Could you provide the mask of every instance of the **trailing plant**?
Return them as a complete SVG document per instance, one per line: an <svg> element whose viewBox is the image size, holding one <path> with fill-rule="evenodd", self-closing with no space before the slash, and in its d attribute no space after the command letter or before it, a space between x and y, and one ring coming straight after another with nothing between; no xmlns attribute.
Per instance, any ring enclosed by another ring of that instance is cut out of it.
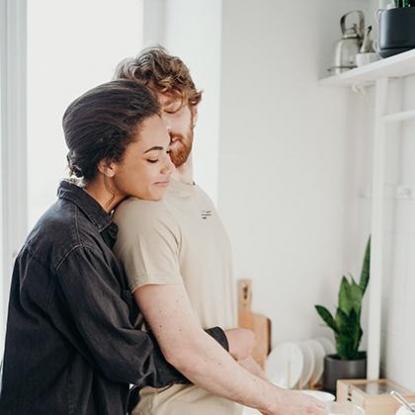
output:
<svg viewBox="0 0 415 415"><path fill-rule="evenodd" d="M314 306L316 310L327 326L333 330L335 336L337 353L341 360L353 360L362 358L366 353L358 351L363 333L361 326L361 320L362 300L367 289L370 277L370 259L371 239L369 238L366 246L359 284L356 282L353 276L349 275L349 279L345 276L342 277L338 297L338 304L335 317L331 314L329 310L323 306L319 305Z"/></svg>

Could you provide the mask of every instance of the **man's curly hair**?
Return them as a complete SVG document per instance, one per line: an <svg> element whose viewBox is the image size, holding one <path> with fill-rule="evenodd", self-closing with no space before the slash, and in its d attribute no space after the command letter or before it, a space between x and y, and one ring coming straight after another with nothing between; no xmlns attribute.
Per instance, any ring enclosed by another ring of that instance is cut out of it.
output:
<svg viewBox="0 0 415 415"><path fill-rule="evenodd" d="M143 83L155 93L171 94L176 97L182 100L182 106L187 104L194 106L200 102L202 97L202 91L196 89L187 67L180 58L171 55L161 46L144 49L140 54L134 58L127 58L120 62L114 74L114 79L125 79L132 80Z"/></svg>

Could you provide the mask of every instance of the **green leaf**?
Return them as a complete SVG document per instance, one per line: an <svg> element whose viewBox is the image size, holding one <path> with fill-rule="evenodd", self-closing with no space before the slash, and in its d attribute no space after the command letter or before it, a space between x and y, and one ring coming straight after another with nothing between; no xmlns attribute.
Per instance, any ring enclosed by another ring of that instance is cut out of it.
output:
<svg viewBox="0 0 415 415"><path fill-rule="evenodd" d="M350 324L352 329L353 347L353 353L357 355L359 347L363 333L362 329L360 325L360 315L353 310L352 311L349 317Z"/></svg>
<svg viewBox="0 0 415 415"><path fill-rule="evenodd" d="M352 310L353 310L357 313L355 314L360 314L363 296L363 293L361 288L360 285L359 286L353 278L352 281L350 288L350 301Z"/></svg>
<svg viewBox="0 0 415 415"><path fill-rule="evenodd" d="M349 282L345 276L343 276L342 279L340 286L338 299L339 303L339 307L344 313L349 314L352 308L351 296L350 291L350 286Z"/></svg>
<svg viewBox="0 0 415 415"><path fill-rule="evenodd" d="M351 321L350 322L350 317L339 308L338 308L336 312L336 323L339 329L338 333L336 337L336 347L337 353L341 359L346 360L353 359L354 351L353 344L354 346L353 329L353 325Z"/></svg>
<svg viewBox="0 0 415 415"><path fill-rule="evenodd" d="M360 326L360 315L354 310L348 315L338 307L336 314L336 322L338 329L336 336L336 346L337 352L342 359L350 360L358 358L358 349L361 339L363 333Z"/></svg>
<svg viewBox="0 0 415 415"><path fill-rule="evenodd" d="M335 321L329 310L323 306L319 305L316 305L315 308L317 312L323 320L327 325L330 328L336 333L338 332L338 329Z"/></svg>
<svg viewBox="0 0 415 415"><path fill-rule="evenodd" d="M369 237L366 247L365 252L362 268L360 279L360 283L359 284L363 294L365 293L369 283L370 277L370 269L371 247L371 237Z"/></svg>
<svg viewBox="0 0 415 415"><path fill-rule="evenodd" d="M352 360L354 357L352 342L349 336L347 336L342 334L336 336L336 349L337 353L342 360Z"/></svg>
<svg viewBox="0 0 415 415"><path fill-rule="evenodd" d="M352 334L353 330L351 326L351 324L349 320L349 315L344 312L341 308L337 308L335 320L338 329L338 333L340 334L344 334L348 336Z"/></svg>

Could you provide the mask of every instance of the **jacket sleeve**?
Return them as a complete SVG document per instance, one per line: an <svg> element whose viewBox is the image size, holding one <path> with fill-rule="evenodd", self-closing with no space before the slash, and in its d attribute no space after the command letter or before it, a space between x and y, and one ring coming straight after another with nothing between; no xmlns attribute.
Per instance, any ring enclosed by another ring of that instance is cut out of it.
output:
<svg viewBox="0 0 415 415"><path fill-rule="evenodd" d="M77 335L71 340L76 348L85 356L91 364L107 378L115 382L127 383L143 386L163 387L175 383L188 383L187 379L166 361L152 335L133 327L129 318L129 306L123 299L117 277L100 252L88 247L80 246L73 249L59 265L56 271L57 277L57 290ZM216 327L206 331L228 351L228 345L224 331Z"/></svg>

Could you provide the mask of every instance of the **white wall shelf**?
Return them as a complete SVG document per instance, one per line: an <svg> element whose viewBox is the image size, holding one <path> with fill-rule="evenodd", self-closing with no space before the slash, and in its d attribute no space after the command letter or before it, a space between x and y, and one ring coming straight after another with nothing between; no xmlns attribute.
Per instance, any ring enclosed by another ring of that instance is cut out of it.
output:
<svg viewBox="0 0 415 415"><path fill-rule="evenodd" d="M338 75L331 76L320 80L320 84L324 86L342 87L374 85L377 80L384 78L400 78L415 74L415 49L387 58L383 59L343 73Z"/></svg>
<svg viewBox="0 0 415 415"><path fill-rule="evenodd" d="M374 119L372 183L373 192L372 197L371 226L371 246L372 250L371 261L371 281L369 287L368 349L368 362L367 377L372 380L378 379L380 374L381 344L382 284L384 271L384 239L385 207L386 193L385 184L387 125L404 122L415 118L415 110L402 111L399 107L395 113L388 113L390 90L390 79L401 79L415 74L415 49L349 71L344 73L326 78L319 81L321 86L338 87L358 87L375 86L375 110ZM406 198L412 197L412 193L404 194L404 190L408 192L410 190L401 188L399 195Z"/></svg>
<svg viewBox="0 0 415 415"><path fill-rule="evenodd" d="M415 119L415 110L409 110L411 111L406 111L393 113L386 115L384 115L382 119L386 123L393 123L405 121L413 119Z"/></svg>

